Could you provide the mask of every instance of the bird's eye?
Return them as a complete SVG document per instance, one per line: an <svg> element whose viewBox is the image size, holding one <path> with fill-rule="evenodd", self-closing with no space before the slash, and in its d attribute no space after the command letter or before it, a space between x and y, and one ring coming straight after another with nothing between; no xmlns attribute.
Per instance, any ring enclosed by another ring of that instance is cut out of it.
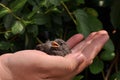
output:
<svg viewBox="0 0 120 80"><path fill-rule="evenodd" d="M56 41L52 41L51 43L52 47L56 47L55 48L60 46Z"/></svg>

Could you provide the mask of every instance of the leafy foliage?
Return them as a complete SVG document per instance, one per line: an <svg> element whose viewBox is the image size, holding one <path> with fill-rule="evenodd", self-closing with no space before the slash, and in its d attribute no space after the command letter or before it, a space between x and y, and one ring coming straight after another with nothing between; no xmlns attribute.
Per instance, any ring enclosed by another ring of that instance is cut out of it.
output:
<svg viewBox="0 0 120 80"><path fill-rule="evenodd" d="M104 63L98 58L94 58L96 59L93 61L93 65L92 63L89 68L90 68L91 73L96 74L100 73L100 71L101 73L104 67Z"/></svg>
<svg viewBox="0 0 120 80"><path fill-rule="evenodd" d="M111 8L112 12L111 10L111 21L113 25L115 28L119 28L120 24L120 7L119 9L120 5L119 6L120 2L119 0L115 0Z"/></svg>
<svg viewBox="0 0 120 80"><path fill-rule="evenodd" d="M24 27L22 23L20 21L16 21L12 27L11 30L13 34L19 34L23 32L24 31Z"/></svg>
<svg viewBox="0 0 120 80"><path fill-rule="evenodd" d="M74 80L91 79L85 74L90 75L89 72L90 74L102 76L100 75L102 74L104 80L108 80L108 78L112 78L110 79L112 80L116 79L114 77L108 77L113 74L110 74L113 68L114 73L114 76L118 76L119 73L116 72L120 70L118 68L115 72L114 69L113 64L117 64L118 61L119 51L120 44L115 43L117 38L118 40L119 30L120 22L119 18L120 16L119 14L120 10L119 5L120 1L118 0L110 1L112 0L60 0L1 0L0 3L0 51L1 53L12 52L25 49L34 49L36 45L37 44L43 42L44 42L49 39L60 38L66 40L74 34L78 33L82 33L86 38L91 32L96 31L103 29L106 29L109 33L111 38L104 47L103 49L98 56L90 66L88 71L87 72L83 71L82 75L79 75L74 78ZM102 9L106 9L107 8L111 9L111 13L109 12L105 12L110 15L110 18L104 21L103 20L107 18ZM111 22L106 26L107 22L107 20ZM110 25L114 28L106 27ZM116 65L116 67L119 67L120 65ZM107 70L110 73L106 73ZM119 80L119 77L116 78ZM109 66L109 68L105 68ZM109 62L114 61L111 63ZM100 80L102 80L101 77Z"/></svg>

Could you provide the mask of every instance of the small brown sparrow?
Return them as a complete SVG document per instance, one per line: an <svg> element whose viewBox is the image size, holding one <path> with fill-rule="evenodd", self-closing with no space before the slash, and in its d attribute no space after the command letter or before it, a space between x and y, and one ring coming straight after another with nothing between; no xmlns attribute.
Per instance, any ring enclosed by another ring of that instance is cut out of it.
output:
<svg viewBox="0 0 120 80"><path fill-rule="evenodd" d="M65 41L61 39L56 39L53 41L48 41L44 43L40 44L39 43L36 47L36 49L44 52L50 55L53 55L64 56L70 53L71 53L71 51Z"/></svg>

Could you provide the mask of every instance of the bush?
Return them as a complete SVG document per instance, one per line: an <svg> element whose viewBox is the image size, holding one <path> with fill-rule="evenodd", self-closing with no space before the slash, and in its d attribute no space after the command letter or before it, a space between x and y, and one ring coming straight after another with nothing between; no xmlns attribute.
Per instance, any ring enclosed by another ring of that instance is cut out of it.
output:
<svg viewBox="0 0 120 80"><path fill-rule="evenodd" d="M118 0L113 0L115 1L109 0L58 0L1 0L0 5L0 50L1 54L3 54L7 52L14 52L19 50L30 49L34 49L36 45L49 39L51 40L55 38L61 38L65 40L66 40L71 36L74 34L78 33L82 33L85 37L89 35L91 32L96 31L103 29L107 30L111 38L106 44L103 48L99 55L97 56L92 64L80 74L77 75L74 80L93 80L92 78L94 77L94 80L108 80L108 79L115 80L120 80L118 76L119 72L119 58L118 60L119 53L119 49L120 45L118 44L119 40L118 36L120 36L119 29L120 24L119 20L120 15L119 14L120 10L119 5L120 1Z"/></svg>

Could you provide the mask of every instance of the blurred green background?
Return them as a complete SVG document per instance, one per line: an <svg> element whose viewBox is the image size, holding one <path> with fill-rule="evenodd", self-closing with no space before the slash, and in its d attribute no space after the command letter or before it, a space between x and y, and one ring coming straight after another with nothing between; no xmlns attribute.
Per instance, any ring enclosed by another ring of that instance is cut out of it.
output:
<svg viewBox="0 0 120 80"><path fill-rule="evenodd" d="M80 33L87 37L90 33L94 31L98 31L103 29L107 31L109 33L110 37L109 41L107 42L103 48L100 53L94 60L93 64L92 64L81 73L77 75L74 79L75 80L120 80L120 63L119 59L120 55L120 0L0 0L0 53L1 55L8 52L15 52L21 50L30 49L34 49L36 45L47 40L51 40L57 38L61 38L65 40L66 40L76 33Z"/></svg>

